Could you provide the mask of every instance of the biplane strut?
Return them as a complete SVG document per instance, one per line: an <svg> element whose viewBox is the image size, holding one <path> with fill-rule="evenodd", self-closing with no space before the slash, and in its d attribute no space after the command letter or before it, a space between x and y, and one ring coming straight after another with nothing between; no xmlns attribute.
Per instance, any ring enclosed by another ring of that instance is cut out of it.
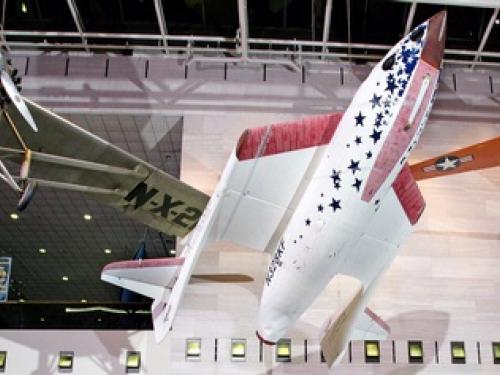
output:
<svg viewBox="0 0 500 375"><path fill-rule="evenodd" d="M1 84L0 93L0 104L2 115L6 120L23 151L23 160L20 169L19 177L15 179L4 164L0 159L0 178L6 182L12 189L20 194L20 198L17 205L17 210L22 211L26 208L33 197L37 187L37 183L28 179L31 164L32 152L27 146L14 122L6 109L7 105L12 102L24 119L36 133L38 130L34 120L19 92L20 88L21 78L17 76L17 69L11 69L10 59L5 60L5 56L0 55L0 80ZM9 69L10 73L6 70Z"/></svg>

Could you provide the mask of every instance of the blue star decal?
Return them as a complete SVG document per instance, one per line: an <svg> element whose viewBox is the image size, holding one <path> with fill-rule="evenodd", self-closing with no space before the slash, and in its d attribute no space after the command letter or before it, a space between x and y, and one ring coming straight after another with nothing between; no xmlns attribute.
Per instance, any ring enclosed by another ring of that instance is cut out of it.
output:
<svg viewBox="0 0 500 375"><path fill-rule="evenodd" d="M355 139L356 146L357 145L358 145L362 143L361 137L359 136L358 135Z"/></svg>
<svg viewBox="0 0 500 375"><path fill-rule="evenodd" d="M388 100L386 100L383 102L384 106L384 108L388 108L392 106L392 102L391 101L387 99Z"/></svg>
<svg viewBox="0 0 500 375"><path fill-rule="evenodd" d="M323 212L324 209L323 204L322 206L321 204L317 206L318 212Z"/></svg>
<svg viewBox="0 0 500 375"><path fill-rule="evenodd" d="M305 222L306 227L307 226L310 226L311 222L311 221L308 217Z"/></svg>
<svg viewBox="0 0 500 375"><path fill-rule="evenodd" d="M366 154L367 159L373 158L371 157L373 156L371 151L368 151Z"/></svg>
<svg viewBox="0 0 500 375"><path fill-rule="evenodd" d="M328 205L332 208L333 212L334 212L339 209L341 209L340 202L342 201L338 200L335 200L332 196L332 202Z"/></svg>
<svg viewBox="0 0 500 375"><path fill-rule="evenodd" d="M349 165L348 168L352 170L353 175L357 172L355 171L360 171L359 164L361 162L357 161L355 163L355 161L351 159L350 167Z"/></svg>
<svg viewBox="0 0 500 375"><path fill-rule="evenodd" d="M332 169L332 175L329 177L332 178L334 183L341 182L341 178L340 175L341 171L337 171L334 169Z"/></svg>
<svg viewBox="0 0 500 375"><path fill-rule="evenodd" d="M387 84L386 91L390 91L392 95L394 93L394 89L395 91L398 87L396 83L393 78L392 80L388 79L387 82Z"/></svg>
<svg viewBox="0 0 500 375"><path fill-rule="evenodd" d="M370 101L370 102L372 105L372 109L373 109L377 106L381 106L381 103L380 103L382 96L377 96L374 92L373 97Z"/></svg>
<svg viewBox="0 0 500 375"><path fill-rule="evenodd" d="M342 187L341 186L339 182L335 182L334 184L334 188L338 190Z"/></svg>
<svg viewBox="0 0 500 375"><path fill-rule="evenodd" d="M381 137L382 131L378 131L374 129L372 133L369 137L373 139L375 145L376 144L378 140L379 141Z"/></svg>
<svg viewBox="0 0 500 375"><path fill-rule="evenodd" d="M356 123L355 127L359 125L364 126L363 120L367 117L362 115L361 110L358 115L355 117Z"/></svg>
<svg viewBox="0 0 500 375"><path fill-rule="evenodd" d="M357 178L355 178L355 180L354 184L351 185L355 188L356 188L357 192L361 191L360 190L361 184L362 182L363 181Z"/></svg>
<svg viewBox="0 0 500 375"><path fill-rule="evenodd" d="M411 49L407 49L403 44L402 49L402 53L401 51L402 59L403 63L406 64L408 63L409 59L412 55L412 51Z"/></svg>

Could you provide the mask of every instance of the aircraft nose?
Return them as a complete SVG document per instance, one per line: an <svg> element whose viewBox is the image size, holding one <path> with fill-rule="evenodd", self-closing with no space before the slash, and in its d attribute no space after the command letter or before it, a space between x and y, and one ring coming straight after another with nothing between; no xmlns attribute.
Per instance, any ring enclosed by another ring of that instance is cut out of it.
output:
<svg viewBox="0 0 500 375"><path fill-rule="evenodd" d="M447 11L441 11L429 19L428 26L428 30L424 48L421 55L421 59L422 59L432 66L438 69L441 67L445 44L446 36L446 29Z"/></svg>

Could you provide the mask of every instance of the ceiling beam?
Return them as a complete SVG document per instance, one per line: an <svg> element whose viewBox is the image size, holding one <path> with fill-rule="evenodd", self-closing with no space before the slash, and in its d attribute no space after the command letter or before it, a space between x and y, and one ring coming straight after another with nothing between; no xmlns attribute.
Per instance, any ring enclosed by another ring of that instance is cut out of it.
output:
<svg viewBox="0 0 500 375"><path fill-rule="evenodd" d="M325 9L324 18L323 36L322 43L323 43L322 48L322 57L323 61L325 59L325 55L327 48L326 44L329 40L330 28L331 24L332 2L332 0L327 0Z"/></svg>
<svg viewBox="0 0 500 375"><path fill-rule="evenodd" d="M247 4L247 0L238 0L238 8L239 22L240 28L239 26L240 33L239 38L240 36L241 50L241 56L245 62L248 58L248 21Z"/></svg>
<svg viewBox="0 0 500 375"><path fill-rule="evenodd" d="M417 2L423 4L442 5L446 5L467 7L488 8L494 8L498 7L498 0L417 0ZM395 0L393 1L411 3L415 0Z"/></svg>
<svg viewBox="0 0 500 375"><path fill-rule="evenodd" d="M351 46L352 39L351 38L351 2L350 0L346 0L347 15L348 37L348 52L349 56L352 56L351 55L352 51ZM351 57L350 57L349 57L349 61L351 61Z"/></svg>
<svg viewBox="0 0 500 375"><path fill-rule="evenodd" d="M413 23L413 21L417 5L417 0L414 0L411 5L405 28L404 35L407 35L409 32Z"/></svg>
<svg viewBox="0 0 500 375"><path fill-rule="evenodd" d="M75 0L67 0L67 3L78 31L80 35L82 42L82 44L86 52L89 52L89 50L86 38L84 34L84 28L83 23L76 5Z"/></svg>
<svg viewBox="0 0 500 375"><path fill-rule="evenodd" d="M477 62L481 59L481 55L488 40L488 39L499 13L500 8L496 8L493 12L489 22L481 40L480 45L475 56L472 64L471 65L471 69L475 69L474 68Z"/></svg>
<svg viewBox="0 0 500 375"><path fill-rule="evenodd" d="M168 33L167 29L166 24L162 2L161 0L154 0L155 9L158 23L162 39L165 54L168 54L168 44L167 37Z"/></svg>

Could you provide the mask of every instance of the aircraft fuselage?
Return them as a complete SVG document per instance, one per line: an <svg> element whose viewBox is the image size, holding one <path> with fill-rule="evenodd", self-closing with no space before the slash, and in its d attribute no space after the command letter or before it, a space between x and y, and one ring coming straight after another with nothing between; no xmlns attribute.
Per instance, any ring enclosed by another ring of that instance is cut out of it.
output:
<svg viewBox="0 0 500 375"><path fill-rule="evenodd" d="M440 13L421 25L392 48L383 60L375 66L370 74L360 87L343 116L329 144L324 148L322 157L314 172L271 260L261 300L258 334L261 339L270 343L276 342L310 305L336 274L346 272L345 259L354 255L352 251L363 234L366 227L375 214L419 139L431 109L439 75L444 39L444 14ZM374 280L362 280L364 289Z"/></svg>

